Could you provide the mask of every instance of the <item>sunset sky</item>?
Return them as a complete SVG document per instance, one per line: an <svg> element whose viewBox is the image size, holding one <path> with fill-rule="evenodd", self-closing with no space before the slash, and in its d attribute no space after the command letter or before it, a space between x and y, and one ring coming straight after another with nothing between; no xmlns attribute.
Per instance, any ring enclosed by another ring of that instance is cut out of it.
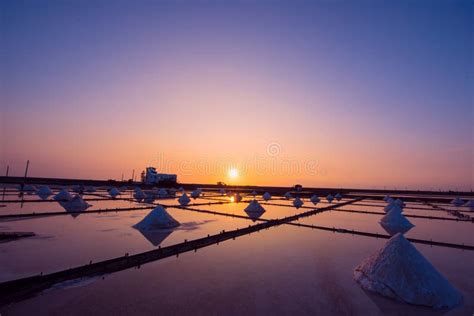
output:
<svg viewBox="0 0 474 316"><path fill-rule="evenodd" d="M304 186L472 190L474 181L473 48L473 10L471 1L96 1L36 1L0 0L2 14L0 22L0 174L10 165L10 175L22 175L27 158L31 161L30 176L110 179L130 178L133 168L138 173L150 164L165 172L177 173L180 182L274 185L289 186L299 182ZM238 176L229 177L229 168L238 170Z"/></svg>

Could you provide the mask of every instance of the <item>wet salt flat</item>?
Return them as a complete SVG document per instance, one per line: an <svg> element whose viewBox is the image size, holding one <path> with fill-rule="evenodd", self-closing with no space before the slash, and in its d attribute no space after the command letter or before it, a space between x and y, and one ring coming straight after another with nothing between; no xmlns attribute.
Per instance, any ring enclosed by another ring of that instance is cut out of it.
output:
<svg viewBox="0 0 474 316"><path fill-rule="evenodd" d="M358 314L371 315L394 314L439 314L439 311L397 302L366 292L353 280L352 273L357 265L386 243L386 239L352 235L284 224L191 252L153 262L134 268L87 280L79 280L57 285L37 296L0 308L0 312L6 315L39 314L71 314L116 313L167 314L204 312L208 314ZM204 237L253 225L263 220L278 219L352 200L348 197L330 204L325 201L315 206L307 198L303 199L305 207L297 209L292 206L293 201L277 197L267 202L257 197L265 209L265 213L247 219L223 215L249 216L244 210L253 196L245 196L241 203L227 203L230 199L213 193L202 198L192 199L188 207L192 209L225 213L219 215L178 208L177 199L164 199L154 201L169 206L166 211L182 225L176 228L153 232L136 230L133 226L144 218L154 206L129 200L91 200L90 210L103 209L145 207L150 209L119 212L71 214L0 220L0 232L34 232L37 236L0 243L0 283L42 273L48 273L122 256L127 252L131 255ZM474 263L474 251L419 244L414 245L464 296L463 304L443 313L450 315L469 315L474 309L474 277L470 271ZM363 200L358 202L297 220L293 223L368 232L383 235L387 234L378 223L383 215L364 214L363 211L384 213L385 201ZM410 238L474 245L473 222L448 221L406 217L416 226L405 235ZM56 201L46 202L8 203L0 209L0 215L64 211ZM447 217L455 218L447 212L431 209L425 204L408 201L403 214ZM195 203L212 203L209 205L192 205ZM34 200L36 195L29 195L27 199ZM13 194L4 199L13 200ZM86 200L94 196L85 194ZM341 210L350 210L362 212L345 212ZM211 204L221 201L227 204Z"/></svg>

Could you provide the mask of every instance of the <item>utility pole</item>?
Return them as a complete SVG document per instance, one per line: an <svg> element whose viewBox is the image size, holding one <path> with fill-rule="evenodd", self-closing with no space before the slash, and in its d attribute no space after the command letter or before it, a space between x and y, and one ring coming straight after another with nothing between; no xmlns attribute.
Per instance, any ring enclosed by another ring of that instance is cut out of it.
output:
<svg viewBox="0 0 474 316"><path fill-rule="evenodd" d="M5 198L6 187L4 187L3 190L2 200L6 199ZM8 177L9 173L9 165L7 165L6 173L6 177Z"/></svg>
<svg viewBox="0 0 474 316"><path fill-rule="evenodd" d="M27 160L26 168L25 169L24 180L26 180L29 167L29 160Z"/></svg>

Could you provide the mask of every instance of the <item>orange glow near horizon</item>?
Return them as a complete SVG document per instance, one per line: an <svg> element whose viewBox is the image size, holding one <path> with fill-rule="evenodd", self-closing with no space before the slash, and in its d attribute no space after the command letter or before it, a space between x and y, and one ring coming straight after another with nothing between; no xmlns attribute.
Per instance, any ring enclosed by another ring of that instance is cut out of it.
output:
<svg viewBox="0 0 474 316"><path fill-rule="evenodd" d="M31 161L29 175L35 177L94 179L129 179L134 169L136 180L147 166L155 166L159 172L177 174L180 183L288 186L299 184L307 187L472 190L474 178L472 96L466 73L472 63L470 51L464 48L472 41L468 19L460 20L464 13L454 14L452 19L420 19L418 10L384 10L387 19L381 19L379 10L364 13L367 8L355 5L352 9L319 10L317 3L290 7L258 4L250 1L232 5L173 5L152 0L156 10L142 4L131 10L131 1L124 6L116 5L100 9L82 5L36 6L34 11L20 8L5 16L4 56L1 67L5 80L1 86L0 129L0 176L10 166L10 175L23 176L26 160ZM426 35L441 28L439 37ZM428 4L421 12L426 15L432 9ZM354 32L347 32L348 24Z"/></svg>

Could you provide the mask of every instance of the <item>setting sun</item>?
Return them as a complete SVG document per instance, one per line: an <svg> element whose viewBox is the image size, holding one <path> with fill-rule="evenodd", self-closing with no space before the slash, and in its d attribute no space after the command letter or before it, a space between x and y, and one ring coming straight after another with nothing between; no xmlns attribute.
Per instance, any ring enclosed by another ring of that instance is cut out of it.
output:
<svg viewBox="0 0 474 316"><path fill-rule="evenodd" d="M239 175L239 171L235 168L230 168L228 172L228 176L232 179L236 179Z"/></svg>

